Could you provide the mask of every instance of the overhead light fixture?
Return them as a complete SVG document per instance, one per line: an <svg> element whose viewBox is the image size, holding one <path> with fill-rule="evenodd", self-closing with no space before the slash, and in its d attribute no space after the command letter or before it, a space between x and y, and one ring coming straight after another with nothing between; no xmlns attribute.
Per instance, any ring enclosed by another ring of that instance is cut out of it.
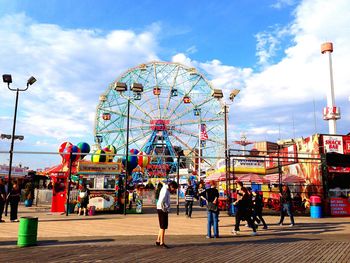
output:
<svg viewBox="0 0 350 263"><path fill-rule="evenodd" d="M212 95L213 97L219 99L223 98L223 93L221 89L214 89Z"/></svg>
<svg viewBox="0 0 350 263"><path fill-rule="evenodd" d="M27 86L31 85L35 83L37 81L35 77L31 76L27 81Z"/></svg>
<svg viewBox="0 0 350 263"><path fill-rule="evenodd" d="M239 94L240 90L239 89L235 89L231 91L229 98L232 102L233 101L235 97Z"/></svg>
<svg viewBox="0 0 350 263"><path fill-rule="evenodd" d="M12 76L9 74L5 74L1 77L3 78L3 82L8 84L12 83Z"/></svg>

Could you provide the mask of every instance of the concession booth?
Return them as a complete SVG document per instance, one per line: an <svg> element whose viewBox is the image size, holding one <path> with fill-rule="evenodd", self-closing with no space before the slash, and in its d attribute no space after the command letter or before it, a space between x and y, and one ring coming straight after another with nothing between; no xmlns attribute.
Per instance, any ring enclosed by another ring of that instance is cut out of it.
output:
<svg viewBox="0 0 350 263"><path fill-rule="evenodd" d="M119 185L121 170L121 163L113 162L106 162L100 163L85 161L79 161L77 168L77 174L81 182L87 185L87 186L90 191L89 202L89 206L94 206L96 211L114 211L119 209L120 204L118 201L118 195Z"/></svg>

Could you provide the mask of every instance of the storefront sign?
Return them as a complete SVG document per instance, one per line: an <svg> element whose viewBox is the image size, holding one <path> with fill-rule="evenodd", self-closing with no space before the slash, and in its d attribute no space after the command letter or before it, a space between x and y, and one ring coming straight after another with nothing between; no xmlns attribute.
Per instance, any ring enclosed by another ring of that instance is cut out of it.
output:
<svg viewBox="0 0 350 263"><path fill-rule="evenodd" d="M239 157L236 157L238 158L232 160L234 165L233 169L235 173L250 173L265 174L265 163L264 159L260 158Z"/></svg>
<svg viewBox="0 0 350 263"><path fill-rule="evenodd" d="M12 167L11 172L12 177L25 177L27 175L28 171L26 168L18 167ZM0 165L0 176L4 176L7 177L9 172L9 166L7 165Z"/></svg>
<svg viewBox="0 0 350 263"><path fill-rule="evenodd" d="M333 136L323 135L323 141L324 151L325 153L330 152L334 152L342 154L344 153L343 144L343 140L342 136Z"/></svg>
<svg viewBox="0 0 350 263"><path fill-rule="evenodd" d="M121 172L121 165L122 164L113 162L107 163L109 162L103 163L97 163L82 161L81 160L78 164L77 172L80 174L89 173L95 173L93 174L101 173L116 174Z"/></svg>
<svg viewBox="0 0 350 263"><path fill-rule="evenodd" d="M336 216L349 216L350 214L350 203L349 199L345 198L330 198L330 201L331 215Z"/></svg>

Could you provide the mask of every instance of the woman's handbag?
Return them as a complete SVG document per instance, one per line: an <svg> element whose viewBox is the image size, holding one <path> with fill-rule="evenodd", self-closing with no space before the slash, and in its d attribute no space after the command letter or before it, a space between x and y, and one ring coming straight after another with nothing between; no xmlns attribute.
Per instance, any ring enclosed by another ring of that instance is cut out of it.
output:
<svg viewBox="0 0 350 263"><path fill-rule="evenodd" d="M208 211L214 212L218 212L218 205L214 204L213 202L209 202L208 199L208 194L206 194L207 200L207 207Z"/></svg>
<svg viewBox="0 0 350 263"><path fill-rule="evenodd" d="M209 211L214 212L218 212L218 206L215 204L211 202L208 202L207 207Z"/></svg>

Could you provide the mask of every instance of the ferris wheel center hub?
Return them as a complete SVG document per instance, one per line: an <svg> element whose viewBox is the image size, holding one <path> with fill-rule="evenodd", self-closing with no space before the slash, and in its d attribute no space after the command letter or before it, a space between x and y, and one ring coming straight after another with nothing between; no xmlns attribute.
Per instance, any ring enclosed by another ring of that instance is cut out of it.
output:
<svg viewBox="0 0 350 263"><path fill-rule="evenodd" d="M157 131L164 131L169 129L170 120L165 120L160 119L156 120L152 120L150 121L151 127L152 130Z"/></svg>

